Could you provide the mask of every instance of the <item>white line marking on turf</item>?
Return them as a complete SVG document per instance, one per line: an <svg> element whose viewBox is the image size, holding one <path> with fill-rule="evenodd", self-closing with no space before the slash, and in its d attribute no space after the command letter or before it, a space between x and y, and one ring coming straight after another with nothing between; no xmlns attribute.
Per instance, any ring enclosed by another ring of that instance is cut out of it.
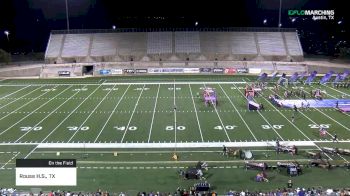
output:
<svg viewBox="0 0 350 196"><path fill-rule="evenodd" d="M126 89L116 105L115 106L113 110L110 114L108 118L101 129L99 133L96 137L94 141L95 144L96 142L97 141L99 137L102 133L109 121L114 113L115 113L116 109L120 103L126 93L131 85L129 85Z"/></svg>
<svg viewBox="0 0 350 196"><path fill-rule="evenodd" d="M45 86L41 86L41 87L33 89L34 90L30 91L24 95L20 96L22 97L17 98L10 102L0 107L0 109L1 109L14 102L34 92L35 92L35 91L40 89L41 88Z"/></svg>
<svg viewBox="0 0 350 196"><path fill-rule="evenodd" d="M0 169L4 169L7 164L9 163L16 157L21 153L19 152L16 154L2 166Z"/></svg>
<svg viewBox="0 0 350 196"><path fill-rule="evenodd" d="M64 118L50 133L39 143L41 144L52 134L69 118L74 112L76 110L84 103L87 99L88 98L98 90L96 89L98 89L103 85L99 85L98 87L85 98L84 99L79 105ZM32 154L36 149L39 145L35 147L32 151L27 154L24 158L25 159L31 155L29 154ZM79 90L78 92L80 92Z"/></svg>
<svg viewBox="0 0 350 196"><path fill-rule="evenodd" d="M103 98L95 107L92 112L88 115L83 122L79 127L70 138L68 141L68 143L69 143L84 125L95 111L101 104L105 99L112 91L115 87L117 85L114 85Z"/></svg>
<svg viewBox="0 0 350 196"><path fill-rule="evenodd" d="M26 86L22 88L21 88L18 90L6 95L6 96L1 97L0 99L3 99L7 97L20 91L29 87L31 86L29 85L27 86Z"/></svg>
<svg viewBox="0 0 350 196"><path fill-rule="evenodd" d="M175 151L176 153L177 144L176 146L177 140L177 125L176 112L177 108L176 103L176 90L175 79L173 85L174 92L173 96L175 97L173 97L174 101L174 133L175 147Z"/></svg>
<svg viewBox="0 0 350 196"><path fill-rule="evenodd" d="M216 104L215 106L213 102L211 99L212 105L213 106L218 117L221 124L221 126L222 126L229 141L230 143L231 141L231 139L230 139L224 124L223 123L223 122L220 116L216 107ZM204 84L205 89L206 87L206 85Z"/></svg>
<svg viewBox="0 0 350 196"><path fill-rule="evenodd" d="M282 113L268 100L266 98L262 96L264 100L268 102L269 104L275 108L278 113L282 116L292 125L305 137L309 140L311 141L311 140L308 136L307 137L303 131L302 131L293 123ZM319 146L315 144L316 148L317 147L321 152L322 150ZM326 156L331 160L333 160L329 155L325 153ZM270 88L269 90L272 92L273 92Z"/></svg>
<svg viewBox="0 0 350 196"><path fill-rule="evenodd" d="M49 99L49 100L38 107L30 113L22 118L12 125L6 129L2 132L0 134L1 135L6 132L13 127L24 120L28 117L32 115L33 113L41 108L53 100L54 100L54 98L60 95L67 90L73 86L71 86L67 88L58 94L53 97L53 99ZM30 130L26 131L28 132L32 130L35 126L33 126ZM14 141L16 142L19 140Z"/></svg>
<svg viewBox="0 0 350 196"><path fill-rule="evenodd" d="M348 131L350 131L350 129L339 122L326 114L317 108L313 108L323 114L325 116L332 120L336 123L343 127L344 128ZM303 91L306 93L307 93L304 89ZM300 97L297 98L302 99Z"/></svg>
<svg viewBox="0 0 350 196"><path fill-rule="evenodd" d="M237 109L229 97L226 92L222 87L219 83L219 85L220 87L230 102L231 104L234 108L237 113L248 129L256 141L258 141L257 139L248 125Z"/></svg>
<svg viewBox="0 0 350 196"><path fill-rule="evenodd" d="M204 142L204 141L201 128L199 121L198 115L194 100L192 90L190 84L188 84L190 90L192 101L196 116L198 126L202 142Z"/></svg>
<svg viewBox="0 0 350 196"><path fill-rule="evenodd" d="M26 106L32 102L36 100L42 96L43 96L48 93L52 91L46 91L46 92L38 96L34 99L30 100L32 101L27 102L14 110L9 113L1 118L0 119L1 120L2 120L8 116L14 113L22 108ZM56 85L55 87L57 87Z"/></svg>
<svg viewBox="0 0 350 196"><path fill-rule="evenodd" d="M31 132L33 128L36 127L49 117L62 106L67 102L72 99L73 99L74 96L80 92L83 92L81 91L77 91L73 94L67 99L52 111L46 116L44 116L46 117L42 119L36 124L28 131L25 133L14 142L16 143L26 135L29 134L30 130ZM84 85L83 89L85 87Z"/></svg>
<svg viewBox="0 0 350 196"><path fill-rule="evenodd" d="M141 97L145 87L145 85L143 85L143 87L139 96L135 105L132 113L127 125L123 135L121 139L120 143L122 143L126 134L128 130L132 119L136 109L138 105L138 103Z"/></svg>
<svg viewBox="0 0 350 196"><path fill-rule="evenodd" d="M344 95L350 96L350 95L344 92L338 90L332 87L326 86L328 85L323 84L322 86L324 86L331 89L336 91Z"/></svg>
<svg viewBox="0 0 350 196"><path fill-rule="evenodd" d="M328 93L327 96L330 96L334 98L335 99L339 100L340 99ZM350 116L350 115L346 113L342 113L345 114L343 115ZM314 89L316 88L311 88ZM327 111L330 109L326 110ZM324 84L323 86L325 86Z"/></svg>
<svg viewBox="0 0 350 196"><path fill-rule="evenodd" d="M156 97L155 104L153 110L153 114L152 116L150 129L149 131L148 142L150 142L151 134L153 126L154 118L157 104L160 87L160 85L159 83Z"/></svg>
<svg viewBox="0 0 350 196"><path fill-rule="evenodd" d="M270 123L261 113L258 109L257 111L258 113L265 121L274 131L280 138L283 142L284 140L283 138L276 130ZM240 94L244 97L245 97L243 93L237 88L235 84L233 84L236 90L239 91ZM246 100L247 102L247 98L245 98Z"/></svg>

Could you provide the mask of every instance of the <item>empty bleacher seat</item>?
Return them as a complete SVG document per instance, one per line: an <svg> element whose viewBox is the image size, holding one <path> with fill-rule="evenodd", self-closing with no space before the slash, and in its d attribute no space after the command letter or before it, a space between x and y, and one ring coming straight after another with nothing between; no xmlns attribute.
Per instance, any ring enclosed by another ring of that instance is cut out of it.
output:
<svg viewBox="0 0 350 196"><path fill-rule="evenodd" d="M67 34L65 39L61 57L86 57L88 54L88 50L90 42L90 38L91 34Z"/></svg>
<svg viewBox="0 0 350 196"><path fill-rule="evenodd" d="M46 52L46 57L50 58L54 57L58 57L59 55L62 44L62 42L64 35L62 34L51 34L50 37Z"/></svg>
<svg viewBox="0 0 350 196"><path fill-rule="evenodd" d="M175 32L175 53L200 53L200 43L199 32Z"/></svg>
<svg viewBox="0 0 350 196"><path fill-rule="evenodd" d="M113 33L96 33L98 34L94 34L92 45L91 52L90 56L105 56L116 55L116 49L118 45L117 42L117 34Z"/></svg>
<svg viewBox="0 0 350 196"><path fill-rule="evenodd" d="M233 32L232 35L231 39L232 49L232 54L257 54L257 48L254 37L254 33L252 32Z"/></svg>
<svg viewBox="0 0 350 196"><path fill-rule="evenodd" d="M260 53L263 55L279 55L281 56L286 55L285 47L283 41L282 35L281 32L258 32L257 34L258 42L260 49Z"/></svg>
<svg viewBox="0 0 350 196"><path fill-rule="evenodd" d="M147 36L147 54L161 54L172 53L172 32L149 32Z"/></svg>
<svg viewBox="0 0 350 196"><path fill-rule="evenodd" d="M286 40L287 48L289 52L290 55L295 56L299 56L303 55L303 53L300 44L299 39L296 32L284 32L284 35Z"/></svg>
<svg viewBox="0 0 350 196"><path fill-rule="evenodd" d="M203 53L222 54L227 54L231 53L231 46L230 42L231 38L231 32L201 32L200 34L201 52Z"/></svg>

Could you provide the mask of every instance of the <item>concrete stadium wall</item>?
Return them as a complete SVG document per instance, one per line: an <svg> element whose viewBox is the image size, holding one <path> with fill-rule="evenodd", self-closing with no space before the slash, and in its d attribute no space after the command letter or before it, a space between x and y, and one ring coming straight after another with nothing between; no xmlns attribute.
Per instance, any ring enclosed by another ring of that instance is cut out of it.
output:
<svg viewBox="0 0 350 196"><path fill-rule="evenodd" d="M39 77L41 72L41 66L39 67L16 67L5 69L0 69L0 77Z"/></svg>

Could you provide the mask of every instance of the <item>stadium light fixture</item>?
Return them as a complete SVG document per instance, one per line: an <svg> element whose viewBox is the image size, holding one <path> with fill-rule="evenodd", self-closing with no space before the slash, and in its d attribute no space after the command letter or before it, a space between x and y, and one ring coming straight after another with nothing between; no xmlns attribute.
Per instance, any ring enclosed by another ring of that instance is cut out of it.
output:
<svg viewBox="0 0 350 196"><path fill-rule="evenodd" d="M5 32L4 30L4 34L8 37L7 38L9 42L9 36L10 32L6 30Z"/></svg>

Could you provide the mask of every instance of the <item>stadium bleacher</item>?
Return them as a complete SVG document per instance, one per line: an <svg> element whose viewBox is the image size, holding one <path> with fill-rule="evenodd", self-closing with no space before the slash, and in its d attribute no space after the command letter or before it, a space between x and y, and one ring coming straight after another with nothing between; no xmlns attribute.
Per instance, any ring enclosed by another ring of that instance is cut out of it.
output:
<svg viewBox="0 0 350 196"><path fill-rule="evenodd" d="M67 34L65 38L62 53L62 57L87 57L89 48L91 34ZM54 47L54 45L51 46Z"/></svg>
<svg viewBox="0 0 350 196"><path fill-rule="evenodd" d="M285 56L287 55L285 49L281 32L258 32L257 34L258 42L260 50L261 55L270 55Z"/></svg>
<svg viewBox="0 0 350 196"><path fill-rule="evenodd" d="M161 54L172 53L172 32L149 32L147 36L147 54Z"/></svg>
<svg viewBox="0 0 350 196"><path fill-rule="evenodd" d="M255 41L253 32L233 32L231 39L232 49L232 54L256 54L258 53L256 43Z"/></svg>
<svg viewBox="0 0 350 196"><path fill-rule="evenodd" d="M45 57L47 63L67 63L74 62L78 63L91 62L114 62L137 61L168 61L172 62L177 61L226 61L249 60L256 60L260 61L271 60L299 61L303 59L303 54L299 39L295 30L289 29L282 31L273 31L269 32L265 30L262 33L257 30L253 31L217 31L213 30L207 31L168 31L146 32L112 32L108 31L98 32L97 31L80 33L79 31L73 33L63 32L51 34L47 47Z"/></svg>
<svg viewBox="0 0 350 196"><path fill-rule="evenodd" d="M200 53L200 43L199 32L175 32L175 53Z"/></svg>

